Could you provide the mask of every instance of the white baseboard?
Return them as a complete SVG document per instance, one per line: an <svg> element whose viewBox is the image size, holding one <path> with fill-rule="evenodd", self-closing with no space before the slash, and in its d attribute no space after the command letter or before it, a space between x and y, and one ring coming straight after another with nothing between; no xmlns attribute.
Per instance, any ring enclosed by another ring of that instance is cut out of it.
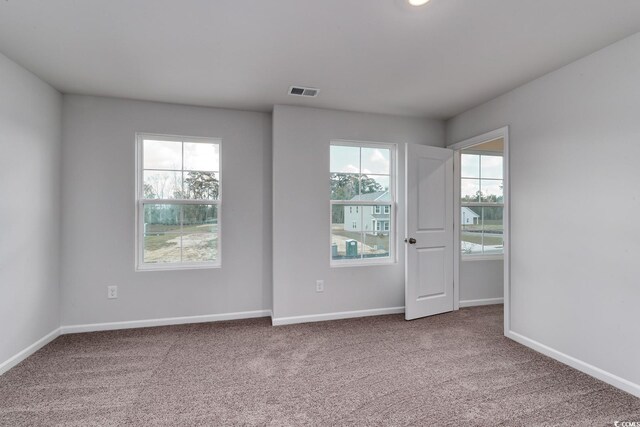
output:
<svg viewBox="0 0 640 427"><path fill-rule="evenodd" d="M337 312L321 314L297 316L290 317L272 318L272 324L276 326L303 323L316 322L334 320L360 317L364 317L405 313L405 307L389 307L391 308L386 308L362 310L341 312Z"/></svg>
<svg viewBox="0 0 640 427"><path fill-rule="evenodd" d="M60 333L65 334L100 331L126 329L173 325L231 320L245 319L271 316L271 310L258 310L252 311L207 315L191 316L166 318L128 321L100 323L73 325L65 325L60 327Z"/></svg>
<svg viewBox="0 0 640 427"><path fill-rule="evenodd" d="M60 335L60 328L57 328L41 338L37 341L2 363L0 363L0 376L24 360L28 357L47 344L52 341Z"/></svg>
<svg viewBox="0 0 640 427"><path fill-rule="evenodd" d="M460 308L486 305L503 304L504 302L504 298L490 298L488 299L465 300L461 300L459 303Z"/></svg>
<svg viewBox="0 0 640 427"><path fill-rule="evenodd" d="M506 335L509 338L521 344L547 356L587 374L613 386L640 398L640 385L617 376L611 373L556 350L543 344L512 331L508 331Z"/></svg>

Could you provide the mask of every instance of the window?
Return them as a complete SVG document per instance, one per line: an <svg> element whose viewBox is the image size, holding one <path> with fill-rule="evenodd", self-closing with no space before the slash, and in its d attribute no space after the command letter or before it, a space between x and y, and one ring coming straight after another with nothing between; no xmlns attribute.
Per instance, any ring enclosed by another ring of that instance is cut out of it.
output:
<svg viewBox="0 0 640 427"><path fill-rule="evenodd" d="M137 266L140 270L215 267L220 265L220 219L221 195L220 154L221 140L211 139L143 134L137 134Z"/></svg>
<svg viewBox="0 0 640 427"><path fill-rule="evenodd" d="M501 153L486 153L470 149L461 151L461 250L463 255L503 255L503 158Z"/></svg>
<svg viewBox="0 0 640 427"><path fill-rule="evenodd" d="M395 204L395 146L388 144L367 143L332 141L330 147L330 174L331 258L331 265L360 265L370 263L394 262L393 250L395 246L393 208Z"/></svg>

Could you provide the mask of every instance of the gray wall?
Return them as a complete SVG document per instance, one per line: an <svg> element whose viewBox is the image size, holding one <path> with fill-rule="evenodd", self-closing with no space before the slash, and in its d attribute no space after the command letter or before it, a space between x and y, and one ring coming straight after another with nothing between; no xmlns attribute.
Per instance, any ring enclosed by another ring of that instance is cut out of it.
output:
<svg viewBox="0 0 640 427"><path fill-rule="evenodd" d="M0 194L3 200L0 212L0 226L2 237L0 241L0 364L59 327L59 289L60 201L61 95L35 76L0 54Z"/></svg>
<svg viewBox="0 0 640 427"><path fill-rule="evenodd" d="M640 385L640 338L638 304L640 300L640 224L635 215L640 209L640 83L640 33L604 49L454 118L447 123L448 144L465 139L506 125L510 126L511 215L512 245L511 276L511 330L561 352Z"/></svg>
<svg viewBox="0 0 640 427"><path fill-rule="evenodd" d="M334 139L398 143L398 179L398 206L404 207L404 142L444 146L444 126L442 121L286 106L275 106L273 117L273 246L274 318L404 306L404 243L399 244L398 262L392 265L330 268L329 179L329 143ZM398 238L404 237L404 210L400 209L397 216ZM325 280L325 292L316 294L315 285L318 279Z"/></svg>
<svg viewBox="0 0 640 427"><path fill-rule="evenodd" d="M462 260L460 264L460 293L459 298L461 302L473 301L489 299L503 298L504 282L503 266L504 264L500 258L496 260L484 260L468 261Z"/></svg>
<svg viewBox="0 0 640 427"><path fill-rule="evenodd" d="M225 313L269 309L271 305L271 115L267 114L97 97L63 96L63 199L62 324L66 325ZM224 238L222 242L222 269L134 272L135 250L135 186L134 135L136 131L222 138L223 187L222 216ZM106 285L119 285L119 298L111 301L106 296Z"/></svg>

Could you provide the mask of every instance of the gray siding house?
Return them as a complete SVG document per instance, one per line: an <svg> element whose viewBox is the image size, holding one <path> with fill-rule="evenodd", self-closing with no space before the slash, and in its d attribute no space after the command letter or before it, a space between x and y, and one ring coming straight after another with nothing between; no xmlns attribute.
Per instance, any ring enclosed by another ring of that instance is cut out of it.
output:
<svg viewBox="0 0 640 427"><path fill-rule="evenodd" d="M379 206L344 206L344 231L364 232L375 234L390 231L391 205L381 205ZM380 191L369 193L356 196L351 199L353 201L363 201L387 203L391 201L390 195L388 191Z"/></svg>

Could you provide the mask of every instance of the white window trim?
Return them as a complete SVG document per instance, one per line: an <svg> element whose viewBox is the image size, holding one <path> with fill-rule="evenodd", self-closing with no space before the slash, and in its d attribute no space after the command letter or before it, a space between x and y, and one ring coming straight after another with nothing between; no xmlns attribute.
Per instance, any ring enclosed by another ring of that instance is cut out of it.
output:
<svg viewBox="0 0 640 427"><path fill-rule="evenodd" d="M389 191L391 196L391 202L369 201L330 200L329 213L329 251L330 267L334 268L349 267L356 267L380 265L389 265L397 263L397 243L396 239L397 233L396 213L397 209L397 143L391 143L344 140L331 140L329 146L345 146L365 148L375 148L390 149ZM341 260L333 260L331 244L332 240L332 234L331 226L333 205L367 206L388 205L390 210L389 227L389 256L385 257L351 259Z"/></svg>
<svg viewBox="0 0 640 427"><path fill-rule="evenodd" d="M502 181L504 190L504 172L502 178L481 178L482 156L487 156L502 157L504 163L504 157L503 153L478 150L462 149L460 154L472 154L480 156L479 175L478 177L463 177L460 172L458 179L477 179L481 184L483 180L488 181ZM503 253L484 253L484 233L483 231L482 238L482 244L483 252L475 253L461 253L461 261L468 261L500 260L504 258L504 239L503 242ZM504 220L504 191L503 194L503 203L491 202L463 202L460 197L460 207L503 207L503 222Z"/></svg>
<svg viewBox="0 0 640 427"><path fill-rule="evenodd" d="M135 253L135 271L164 271L221 268L222 264L222 156L222 139L214 137L196 137L181 135L173 135L136 132L135 137L135 174L136 178L135 193ZM209 143L218 143L219 162L218 167L219 187L217 200L200 200L148 199L143 198L144 180L143 176L144 170L143 139L150 139L160 141L181 141ZM217 205L217 256L215 261L201 262L157 263L144 263L144 212L143 205L152 204L175 204L179 205L200 204Z"/></svg>

